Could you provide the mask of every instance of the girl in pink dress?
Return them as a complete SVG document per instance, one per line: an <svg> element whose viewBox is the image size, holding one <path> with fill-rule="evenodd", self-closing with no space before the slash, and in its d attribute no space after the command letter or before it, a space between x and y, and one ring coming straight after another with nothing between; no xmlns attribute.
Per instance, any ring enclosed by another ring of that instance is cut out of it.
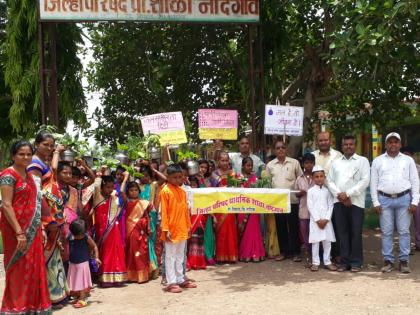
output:
<svg viewBox="0 0 420 315"><path fill-rule="evenodd" d="M238 214L238 226L240 243L239 250L239 261L249 262L252 261L256 263L265 259L265 251L260 226L260 214ZM244 187L249 187L257 181L256 175L252 172L253 168L253 160L249 157L247 157L242 160L242 175L246 181L241 185Z"/></svg>

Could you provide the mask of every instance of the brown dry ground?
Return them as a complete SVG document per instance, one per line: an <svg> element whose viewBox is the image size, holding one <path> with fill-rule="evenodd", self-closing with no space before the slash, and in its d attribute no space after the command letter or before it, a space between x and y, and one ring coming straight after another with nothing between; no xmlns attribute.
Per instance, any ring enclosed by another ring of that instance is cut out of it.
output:
<svg viewBox="0 0 420 315"><path fill-rule="evenodd" d="M89 301L89 306L76 311L71 305L54 313L58 315L65 314L313 314L420 314L420 251L411 257L412 274L403 275L395 271L389 274L383 274L378 271L383 262L380 255L380 233L370 231L364 233L365 249L365 269L359 274L329 272L324 270L314 273L305 268L303 263L294 263L289 260L282 262L267 261L260 263L240 263L235 265L212 267L204 271L192 271L187 275L197 281L198 287L179 294L163 293L159 280L140 285L130 284L122 288L101 289L95 288ZM1 276L1 292L4 285L4 274L2 270Z"/></svg>

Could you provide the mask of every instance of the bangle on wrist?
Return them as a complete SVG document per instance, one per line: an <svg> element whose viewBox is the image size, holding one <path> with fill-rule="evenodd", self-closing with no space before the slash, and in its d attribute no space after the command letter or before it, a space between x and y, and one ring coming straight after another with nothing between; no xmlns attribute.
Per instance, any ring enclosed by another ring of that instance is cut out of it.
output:
<svg viewBox="0 0 420 315"><path fill-rule="evenodd" d="M15 233L16 236L26 235L24 234L26 233L22 231L18 233Z"/></svg>

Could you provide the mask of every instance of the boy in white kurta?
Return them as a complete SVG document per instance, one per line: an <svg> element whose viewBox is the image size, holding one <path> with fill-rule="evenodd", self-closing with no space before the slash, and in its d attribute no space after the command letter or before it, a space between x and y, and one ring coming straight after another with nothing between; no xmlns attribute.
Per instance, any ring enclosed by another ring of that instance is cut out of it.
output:
<svg viewBox="0 0 420 315"><path fill-rule="evenodd" d="M311 271L318 271L320 263L319 252L319 248L321 241L323 248L323 261L326 268L332 271L336 271L338 269L330 262L331 243L336 241L331 219L333 208L333 197L329 191L325 186L325 174L323 168L317 165L312 169L313 180L315 185L307 191L307 205L310 215L310 228L309 241L312 245L312 264Z"/></svg>

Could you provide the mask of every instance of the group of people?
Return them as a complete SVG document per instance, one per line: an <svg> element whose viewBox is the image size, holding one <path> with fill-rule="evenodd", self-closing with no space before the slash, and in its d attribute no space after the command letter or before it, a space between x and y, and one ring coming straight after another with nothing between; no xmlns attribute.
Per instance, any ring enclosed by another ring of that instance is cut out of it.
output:
<svg viewBox="0 0 420 315"><path fill-rule="evenodd" d="M50 313L52 308L61 308L69 302L75 307L85 307L94 281L102 287L120 286L127 282L144 283L161 275L166 292L178 293L198 286L186 273L189 269L204 269L209 265L238 262L259 262L265 259L302 261L301 249L310 258L310 271L317 271L321 263L319 255L322 247L322 262L331 271L360 271L363 264L362 230L364 215L366 191L369 185L375 210L379 213L382 234L383 273L394 269L393 242L394 223L398 231L400 244L399 265L401 272L409 273L410 231L411 213L418 215L419 191L419 177L414 160L406 154L401 153L401 137L395 132L386 136L386 152L374 160L371 168L367 159L356 154L356 138L350 135L342 138L342 153L331 148L331 142L329 133L320 133L317 137L318 150L304 155L300 161L287 156L287 143L280 138L273 142L274 154L267 159L266 164L257 156L251 153L249 137L241 137L239 143L239 153L227 153L220 144L214 154L215 161L200 159L198 174L190 175L187 163L157 163L145 160L139 161L140 178L134 178L120 165L113 171L103 167L94 171L81 159L74 165L60 161L60 153L66 148L56 144L52 135L47 132L37 134L34 145L26 141L16 142L11 149L13 165L0 173L0 185L2 196L1 228L3 237L6 284L1 313ZM227 187L233 177L243 188L252 187L260 177L269 178L272 188L291 189L291 212L286 214L191 214L187 198L187 191L192 188L215 187Z"/></svg>

